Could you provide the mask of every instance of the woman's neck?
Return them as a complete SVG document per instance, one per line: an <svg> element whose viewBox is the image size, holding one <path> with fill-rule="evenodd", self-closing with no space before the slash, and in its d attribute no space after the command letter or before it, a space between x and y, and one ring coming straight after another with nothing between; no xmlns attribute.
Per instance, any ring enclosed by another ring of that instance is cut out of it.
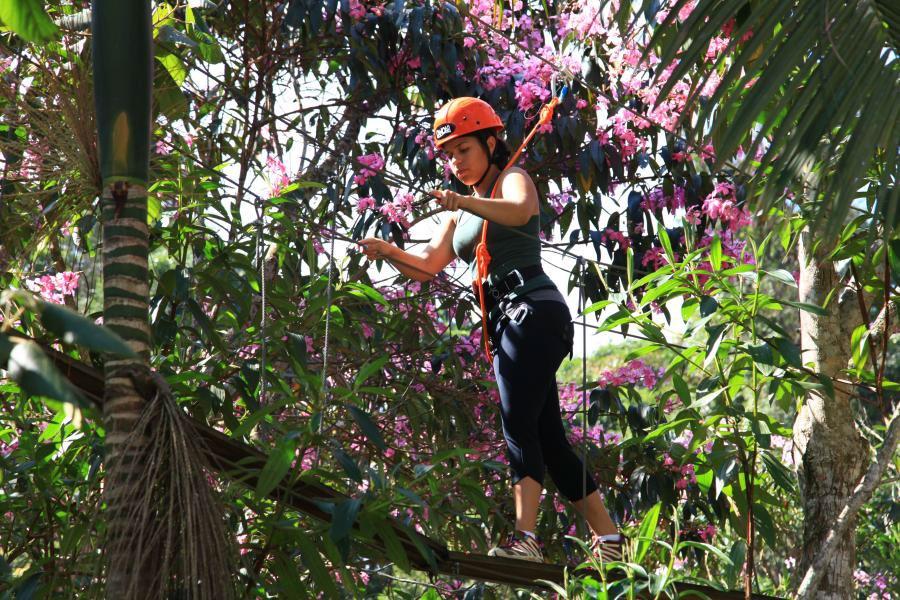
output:
<svg viewBox="0 0 900 600"><path fill-rule="evenodd" d="M491 192L492 187L495 182L497 177L500 173L500 169L495 165L491 164L489 169L474 191L480 197L489 197Z"/></svg>

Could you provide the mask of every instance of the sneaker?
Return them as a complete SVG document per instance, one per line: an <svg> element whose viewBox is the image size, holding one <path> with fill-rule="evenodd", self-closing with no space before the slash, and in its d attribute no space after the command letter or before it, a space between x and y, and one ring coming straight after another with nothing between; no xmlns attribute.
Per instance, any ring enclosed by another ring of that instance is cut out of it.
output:
<svg viewBox="0 0 900 600"><path fill-rule="evenodd" d="M599 536L594 536L590 549L593 555L600 559L601 563L605 563L623 560L623 547L625 542L625 538L621 533L613 534Z"/></svg>
<svg viewBox="0 0 900 600"><path fill-rule="evenodd" d="M488 551L488 556L511 558L525 560L533 562L544 562L542 553L543 545L539 538L529 536L523 532L516 531L508 535L507 539L502 543Z"/></svg>

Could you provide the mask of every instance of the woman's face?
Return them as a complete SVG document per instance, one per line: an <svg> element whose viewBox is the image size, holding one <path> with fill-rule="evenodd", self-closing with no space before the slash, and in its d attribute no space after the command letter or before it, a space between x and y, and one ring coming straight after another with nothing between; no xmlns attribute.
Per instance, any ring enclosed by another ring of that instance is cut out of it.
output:
<svg viewBox="0 0 900 600"><path fill-rule="evenodd" d="M464 136L445 143L442 149L448 156L452 173L457 179L465 185L470 185L476 184L489 166L489 157L475 136ZM495 138L489 137L486 143L492 153L497 142Z"/></svg>

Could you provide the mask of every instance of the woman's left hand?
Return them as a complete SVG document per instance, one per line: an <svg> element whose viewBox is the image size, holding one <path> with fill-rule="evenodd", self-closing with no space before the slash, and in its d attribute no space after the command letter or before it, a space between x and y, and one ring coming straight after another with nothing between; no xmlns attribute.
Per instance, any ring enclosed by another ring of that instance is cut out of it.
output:
<svg viewBox="0 0 900 600"><path fill-rule="evenodd" d="M436 189L429 192L431 195L435 196L437 203L444 209L450 211L454 211L461 208L465 208L463 204L468 197L460 194L452 190Z"/></svg>

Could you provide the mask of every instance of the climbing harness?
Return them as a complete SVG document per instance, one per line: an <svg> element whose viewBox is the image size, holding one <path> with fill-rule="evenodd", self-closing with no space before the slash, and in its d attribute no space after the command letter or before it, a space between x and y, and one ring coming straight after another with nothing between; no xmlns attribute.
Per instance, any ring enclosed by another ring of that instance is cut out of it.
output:
<svg viewBox="0 0 900 600"><path fill-rule="evenodd" d="M474 284L481 311L483 344L487 361L492 364L493 359L487 323L487 316L485 292L483 283L488 277L491 258L487 245L488 220L484 218L482 227L481 238L475 249L475 256L477 268L477 272ZM554 97L541 109L538 121L505 166L502 172L514 165L525 148L543 125L550 125L553 118L554 110L564 98L568 89L564 86L559 96ZM490 196L491 200L495 198L500 178L494 184Z"/></svg>

